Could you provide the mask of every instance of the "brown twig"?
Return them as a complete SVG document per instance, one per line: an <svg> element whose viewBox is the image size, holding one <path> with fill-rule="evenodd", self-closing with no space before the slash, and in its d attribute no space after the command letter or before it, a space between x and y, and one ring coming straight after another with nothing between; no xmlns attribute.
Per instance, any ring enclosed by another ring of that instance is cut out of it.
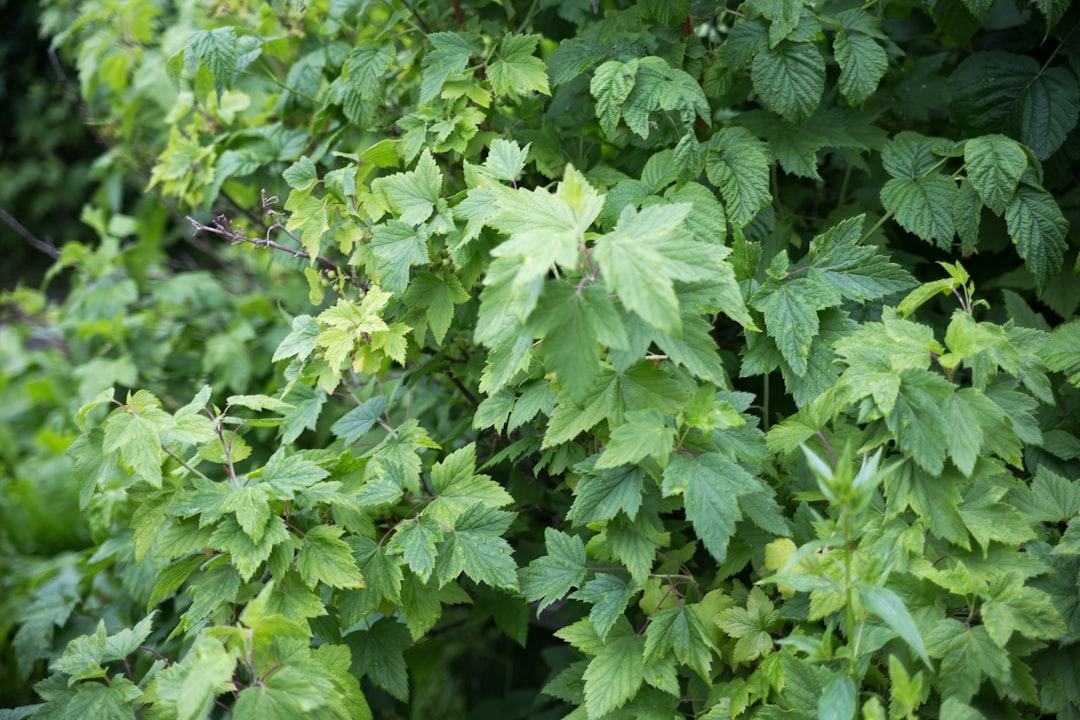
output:
<svg viewBox="0 0 1080 720"><path fill-rule="evenodd" d="M12 216L0 207L0 218L29 244L33 247L49 256L54 260L60 258L60 252L52 245L39 239L28 230Z"/></svg>

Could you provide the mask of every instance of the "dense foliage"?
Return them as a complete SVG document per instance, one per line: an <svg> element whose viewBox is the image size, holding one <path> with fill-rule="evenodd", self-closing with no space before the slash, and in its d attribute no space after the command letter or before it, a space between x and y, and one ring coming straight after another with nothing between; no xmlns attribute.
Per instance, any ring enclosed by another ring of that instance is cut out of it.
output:
<svg viewBox="0 0 1080 720"><path fill-rule="evenodd" d="M1065 0L750 1L730 6L710 0L314 0L310 2L47 0L42 25L76 66L87 114L111 148L101 164L109 178L150 167L143 198L102 197L82 213L96 240L65 244L58 265L73 289L61 305L28 288L7 294L0 343L2 654L15 703L0 718L409 717L737 718L1080 717L1080 319L1078 10Z"/></svg>

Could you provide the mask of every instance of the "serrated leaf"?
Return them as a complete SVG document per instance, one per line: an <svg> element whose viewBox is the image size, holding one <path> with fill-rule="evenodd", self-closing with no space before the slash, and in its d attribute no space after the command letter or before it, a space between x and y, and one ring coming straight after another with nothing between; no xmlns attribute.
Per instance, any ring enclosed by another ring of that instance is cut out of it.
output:
<svg viewBox="0 0 1080 720"><path fill-rule="evenodd" d="M781 41L788 37L798 24L803 4L800 0L752 0L745 5L770 21L768 25L769 46L774 47Z"/></svg>
<svg viewBox="0 0 1080 720"><path fill-rule="evenodd" d="M745 226L765 207L772 201L769 185L769 168L771 160L767 145L743 128L737 126L720 129L708 142L705 163L706 176L719 190L724 201L728 217L733 224L739 227Z"/></svg>
<svg viewBox="0 0 1080 720"><path fill-rule="evenodd" d="M279 344L272 358L272 362L291 357L296 357L301 360L306 359L315 348L315 341L319 332L318 322L311 315L301 314L292 319L290 332Z"/></svg>
<svg viewBox="0 0 1080 720"><path fill-rule="evenodd" d="M391 220L374 228L370 249L375 261L375 280L383 287L396 294L404 292L409 283L409 274L411 266L427 264L429 259L428 254L428 232L422 227L418 228L401 221Z"/></svg>
<svg viewBox="0 0 1080 720"><path fill-rule="evenodd" d="M466 510L458 517L455 526L440 546L436 569L441 585L454 579L463 572L476 582L484 583L496 588L518 591L517 566L512 557L512 549L502 535L513 520L515 514L502 511L477 503Z"/></svg>
<svg viewBox="0 0 1080 720"><path fill-rule="evenodd" d="M471 443L448 455L443 461L434 465L431 471L432 486L436 494L435 498L424 511L424 515L452 526L464 511L476 504L494 508L499 508L513 503L514 499L500 484L492 480L488 475L476 474L476 443Z"/></svg>
<svg viewBox="0 0 1080 720"><path fill-rule="evenodd" d="M112 678L107 685L103 683L80 683L77 687L74 695L64 708L63 718L93 718L101 720L135 720L136 716L131 707L131 702L143 692L123 676L118 674Z"/></svg>
<svg viewBox="0 0 1080 720"><path fill-rule="evenodd" d="M403 561L423 583L427 583L434 571L437 555L437 543L443 539L446 532L440 524L425 513L414 520L406 521L399 525L388 547L388 551L400 553Z"/></svg>
<svg viewBox="0 0 1080 720"><path fill-rule="evenodd" d="M584 546L580 538L576 536L571 536L549 527L545 529L545 546L547 554L536 559L520 571L521 590L529 602L537 601L536 613L540 614L546 608L567 595L572 589L581 585L585 578L587 559Z"/></svg>
<svg viewBox="0 0 1080 720"><path fill-rule="evenodd" d="M567 282L548 282L527 327L541 340L537 350L543 359L547 370L554 373L557 380L575 398L581 398L591 385L600 369L601 344L616 348L624 348L627 342L625 330L614 301L602 287L595 285L579 288Z"/></svg>
<svg viewBox="0 0 1080 720"><path fill-rule="evenodd" d="M818 334L819 328L818 310L836 303L838 295L830 286L817 282L806 276L796 276L783 282L771 279L761 286L751 299L750 304L764 314L766 333L776 341L779 350L794 372L800 376L806 373L812 340Z"/></svg>
<svg viewBox="0 0 1080 720"><path fill-rule="evenodd" d="M1027 165L1027 157L1022 147L1014 141L1002 135L995 134L970 139L965 144L965 161L967 168L967 179L978 194L983 203L999 216L1003 213L1016 191L1021 176Z"/></svg>
<svg viewBox="0 0 1080 720"><path fill-rule="evenodd" d="M523 148L515 141L496 138L490 145L483 167L494 177L501 180L512 182L516 180L523 170L532 143L527 144Z"/></svg>
<svg viewBox="0 0 1080 720"><path fill-rule="evenodd" d="M230 88L237 68L238 52L238 41L235 27L228 26L205 30L198 30L191 33L186 50L190 57L202 62L211 73L216 83L226 88ZM193 64L185 57L189 70L194 71Z"/></svg>
<svg viewBox="0 0 1080 720"><path fill-rule="evenodd" d="M634 86L638 67L638 59L632 59L625 63L614 60L608 60L597 68L590 83L590 92L596 100L596 113L603 131L608 138L614 138L616 129L622 113L622 107Z"/></svg>
<svg viewBox="0 0 1080 720"><path fill-rule="evenodd" d="M353 559L351 548L340 538L344 531L342 527L329 525L316 525L306 532L297 559L297 567L304 581L310 589L321 582L332 587L343 588L364 587L364 580Z"/></svg>
<svg viewBox="0 0 1080 720"><path fill-rule="evenodd" d="M581 588L570 595L571 598L593 605L589 614L589 618L600 641L605 641L608 634L619 618L621 618L632 598L640 591L640 587L622 575L608 572L599 574L584 584Z"/></svg>
<svg viewBox="0 0 1080 720"><path fill-rule="evenodd" d="M379 178L372 183L372 192L377 192L383 195L391 209L398 215L398 220L411 227L429 219L438 201L443 179L442 174L430 151L426 148L418 160L414 170Z"/></svg>
<svg viewBox="0 0 1080 720"><path fill-rule="evenodd" d="M839 31L834 38L834 54L841 68L839 83L841 92L851 105L857 105L865 100L875 92L888 67L888 59L884 49L872 38L864 34Z"/></svg>
<svg viewBox="0 0 1080 720"><path fill-rule="evenodd" d="M785 40L774 47L766 48L756 54L752 64L752 81L755 90L766 107L791 121L797 121L810 116L819 104L824 90L825 76L825 62L817 48L812 43Z"/></svg>
<svg viewBox="0 0 1080 720"><path fill-rule="evenodd" d="M654 456L662 467L666 465L675 439L675 428L669 426L663 414L653 408L645 410L634 410L627 413L624 424L620 425L613 430L608 443L595 464L596 469L606 469L625 464L634 464L647 457Z"/></svg>
<svg viewBox="0 0 1080 720"><path fill-rule="evenodd" d="M662 488L665 497L682 494L686 515L690 520L698 537L717 562L723 563L727 555L727 545L735 529L735 523L742 517L737 500L739 496L752 492L760 488L759 482L744 469L719 453L707 453L692 459L676 454L664 472Z"/></svg>
<svg viewBox="0 0 1080 720"><path fill-rule="evenodd" d="M896 221L906 230L929 242L934 242L941 248L949 247L955 234L953 211L957 190L956 182L943 174L935 173L911 179L894 178L885 183L880 193L880 198L886 210L894 214Z"/></svg>
<svg viewBox="0 0 1080 720"><path fill-rule="evenodd" d="M299 160L284 171L282 176L293 190L307 191L311 189L318 180L318 176L316 168L310 157L302 156Z"/></svg>
<svg viewBox="0 0 1080 720"><path fill-rule="evenodd" d="M886 259L876 247L858 245L865 219L862 215L843 221L812 240L808 278L828 284L845 298L859 302L880 299L888 295L907 290L915 285L915 280L907 271Z"/></svg>
<svg viewBox="0 0 1080 720"><path fill-rule="evenodd" d="M221 642L206 635L200 635L185 655L182 661L160 671L154 678L151 689L161 700L174 702L178 720L198 720L207 716L217 695L228 690L236 667L236 659L226 651Z"/></svg>
<svg viewBox="0 0 1080 720"><path fill-rule="evenodd" d="M393 43L387 42L381 43L363 42L357 44L350 53L347 68L347 77L349 85L366 101L376 101L380 99L384 78L395 57L395 49Z"/></svg>
<svg viewBox="0 0 1080 720"><path fill-rule="evenodd" d="M643 681L643 655L644 638L636 635L625 620L621 619L608 635L608 640L589 663L583 675L586 713L589 720L595 720L624 705L636 695Z"/></svg>
<svg viewBox="0 0 1080 720"><path fill-rule="evenodd" d="M545 66L542 60L533 56L540 39L540 35L514 35L508 34L501 41L499 51L499 58L488 65L488 77L496 94L517 97L533 91L548 95L550 94Z"/></svg>
<svg viewBox="0 0 1080 720"><path fill-rule="evenodd" d="M1009 683L1010 671L1008 656L990 638L985 627L981 625L968 628L956 619L946 618L939 621L929 633L926 639L927 650L932 657L941 659L936 681L944 694L952 695L965 703L974 696L985 676L1003 683Z"/></svg>
<svg viewBox="0 0 1080 720"><path fill-rule="evenodd" d="M422 62L422 73L419 98L421 103L426 103L439 95L447 79L462 73L469 61L472 51L470 39L459 34L450 32L428 33L426 37L433 47L425 56Z"/></svg>
<svg viewBox="0 0 1080 720"><path fill-rule="evenodd" d="M1069 225L1052 196L1042 189L1021 185L1009 202L1004 214L1009 234L1017 248L1017 252L1034 275L1041 288L1062 268L1064 253L1067 247L1066 236Z"/></svg>
<svg viewBox="0 0 1080 720"><path fill-rule="evenodd" d="M657 205L646 208L639 213L630 206L624 209L614 230L596 241L595 257L609 290L618 294L621 305L635 313L651 326L677 336L681 323L678 300L675 294L673 280L680 272L655 246L678 229L690 211L690 204Z"/></svg>
<svg viewBox="0 0 1080 720"><path fill-rule="evenodd" d="M612 519L617 513L622 512L631 520L635 518L642 503L642 495L644 487L644 473L639 467L628 465L605 470L588 469L578 466L583 472L574 491L574 501L567 516L576 527Z"/></svg>
<svg viewBox="0 0 1080 720"><path fill-rule="evenodd" d="M704 625L690 604L679 607L667 608L654 613L649 618L650 622L645 634L645 644L643 658L646 667L672 653L679 662L692 668L707 683L711 678L712 653L717 651Z"/></svg>
<svg viewBox="0 0 1080 720"><path fill-rule="evenodd" d="M1076 123L1080 108L1080 88L1073 73L1061 66L1041 67L1038 61L1030 56L999 51L975 52L959 64L949 79L950 113L963 126L978 134L1003 131L1029 147L1038 159L1045 160L1059 149Z"/></svg>
<svg viewBox="0 0 1080 720"><path fill-rule="evenodd" d="M331 432L343 441L346 446L352 445L359 438L371 429L388 406L389 400L385 395L379 395L365 401L338 419L331 428Z"/></svg>

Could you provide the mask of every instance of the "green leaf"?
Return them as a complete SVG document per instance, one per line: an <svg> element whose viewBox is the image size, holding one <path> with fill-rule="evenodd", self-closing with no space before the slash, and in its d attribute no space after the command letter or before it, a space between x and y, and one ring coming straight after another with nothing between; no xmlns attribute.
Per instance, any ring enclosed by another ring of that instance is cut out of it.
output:
<svg viewBox="0 0 1080 720"><path fill-rule="evenodd" d="M637 694L643 680L643 662L644 638L635 634L625 619L620 619L608 634L607 640L590 662L583 675L585 706L589 720L595 720L624 705Z"/></svg>
<svg viewBox="0 0 1080 720"><path fill-rule="evenodd" d="M359 677L367 676L372 682L402 702L407 702L409 697L408 673L403 653L412 643L411 637L405 625L393 619L383 617L366 629L350 633L343 638L352 652L352 671Z"/></svg>
<svg viewBox="0 0 1080 720"><path fill-rule="evenodd" d="M858 105L872 95L876 90L888 67L888 59L884 49L872 38L864 34L841 31L836 34L834 41L834 53L841 70L839 81L840 91L852 106Z"/></svg>
<svg viewBox="0 0 1080 720"><path fill-rule="evenodd" d="M1006 685L1010 682L1010 666L1007 654L992 641L985 626L980 625L969 628L953 618L944 618L935 625L926 638L926 647L931 657L940 658L940 664L935 684L941 688L942 694L955 696L959 701L968 702L975 695L985 676Z"/></svg>
<svg viewBox="0 0 1080 720"><path fill-rule="evenodd" d="M595 466L589 468L583 464L574 469L582 473L574 490L574 501L566 517L576 526L583 526L612 519L620 511L633 521L642 503L642 495L644 487L644 472L636 466L628 465L599 471Z"/></svg>
<svg viewBox="0 0 1080 720"><path fill-rule="evenodd" d="M534 560L525 568L520 571L521 588L528 602L537 602L536 613L540 614L548 607L568 594L570 590L581 585L585 578L587 559L584 546L580 538L576 536L571 536L549 527L545 529L545 546L547 554Z"/></svg>
<svg viewBox="0 0 1080 720"><path fill-rule="evenodd" d="M191 33L185 53L185 61L190 72L194 72L195 67L190 60L201 61L213 75L216 83L226 88L230 88L237 69L238 51L238 41L235 27L228 26L205 30L196 30Z"/></svg>
<svg viewBox="0 0 1080 720"><path fill-rule="evenodd" d="M727 555L727 546L741 514L737 500L739 496L752 492L760 488L760 483L740 466L718 453L708 453L692 459L680 454L674 456L664 472L662 489L664 496L683 495L685 511L702 543L719 563L723 563Z"/></svg>
<svg viewBox="0 0 1080 720"><path fill-rule="evenodd" d="M681 274L679 269L656 248L657 244L679 229L690 210L690 204L653 205L639 212L628 206L623 211L613 232L598 238L595 247L595 257L609 290L618 294L620 303L653 327L677 336L681 325L678 300L674 290L673 279Z"/></svg>
<svg viewBox="0 0 1080 720"><path fill-rule="evenodd" d="M389 405L389 399L384 395L378 395L367 400L351 410L337 420L331 428L331 432L343 441L345 446L349 446L371 429Z"/></svg>
<svg viewBox="0 0 1080 720"><path fill-rule="evenodd" d="M289 444L295 441L305 429L314 429L321 413L322 406L326 401L327 395L323 391L304 385L296 385L284 399L294 408L284 413L285 421L282 427L281 441L285 444Z"/></svg>
<svg viewBox="0 0 1080 720"><path fill-rule="evenodd" d="M431 471L432 486L436 494L435 498L424 511L424 515L451 526L470 507L477 504L493 508L499 508L513 503L514 499L500 484L492 480L488 475L476 474L476 443L471 443L448 455L442 462L435 464Z"/></svg>
<svg viewBox="0 0 1080 720"><path fill-rule="evenodd" d="M649 618L650 622L645 634L645 642L643 658L646 667L672 653L679 662L690 667L707 683L712 679L710 673L713 652L718 652L692 604L679 607L667 608L654 613Z"/></svg>
<svg viewBox="0 0 1080 720"><path fill-rule="evenodd" d="M608 634L619 618L621 618L631 600L641 590L639 586L622 575L608 572L599 574L584 584L581 588L570 595L571 598L593 605L589 614L589 618L600 641L605 641Z"/></svg>
<svg viewBox="0 0 1080 720"><path fill-rule="evenodd" d="M622 114L622 107L634 86L638 67L638 59L632 59L625 63L614 60L608 60L597 68L590 83L590 92L596 100L596 113L603 131L608 138L614 138L617 126Z"/></svg>
<svg viewBox="0 0 1080 720"><path fill-rule="evenodd" d="M547 282L536 309L530 318L529 327L535 336L542 338L537 350L549 371L554 372L557 381L575 398L583 398L600 369L601 344L620 349L625 348L627 343L626 333L613 300L601 286L593 285L579 288L567 282Z"/></svg>
<svg viewBox="0 0 1080 720"><path fill-rule="evenodd" d="M475 581L502 589L518 591L517 567L512 557L512 550L508 542L501 536L515 517L513 513L505 512L477 503L466 510L458 517L454 528L440 546L437 564L437 573L442 585L454 579L462 572Z"/></svg>
<svg viewBox="0 0 1080 720"><path fill-rule="evenodd" d="M320 582L332 587L343 588L364 587L364 580L354 561L351 549L341 538L344 531L342 527L327 525L316 525L307 531L296 561L301 576L309 588L313 588Z"/></svg>
<svg viewBox="0 0 1080 720"><path fill-rule="evenodd" d="M438 521L424 514L415 519L403 522L398 526L388 547L389 552L400 553L403 560L423 583L427 583L434 571L437 555L437 545L445 536L446 532Z"/></svg>
<svg viewBox="0 0 1080 720"><path fill-rule="evenodd" d="M818 705L818 720L852 720L856 714L858 694L854 683L850 676L837 674L822 689L822 693Z"/></svg>
<svg viewBox="0 0 1080 720"><path fill-rule="evenodd" d="M940 403L952 393L953 386L941 376L924 371L911 369L902 371L900 375L900 387L891 411L886 417L886 423L895 436L902 451L928 472L936 476L941 473L948 445L949 431Z"/></svg>
<svg viewBox="0 0 1080 720"><path fill-rule="evenodd" d="M292 357L296 357L301 360L306 359L315 348L315 342L319 332L318 322L310 315L302 314L293 318L291 325L292 330L279 344L272 358L273 362Z"/></svg>
<svg viewBox="0 0 1080 720"><path fill-rule="evenodd" d="M232 716L237 720L295 720L310 716L312 712L322 708L334 689L329 679L313 672L313 668L306 664L300 667L285 663L265 678L241 691L234 706Z"/></svg>
<svg viewBox="0 0 1080 720"><path fill-rule="evenodd" d="M415 228L411 225L397 220L392 220L375 228L369 247L374 258L374 279L383 287L396 294L402 293L408 285L410 268L415 265L424 265L428 263L428 233L423 227Z"/></svg>
<svg viewBox="0 0 1080 720"><path fill-rule="evenodd" d="M303 191L307 191L311 189L318 180L318 176L316 167L310 158L306 156L302 156L299 160L284 171L283 177L292 189Z"/></svg>
<svg viewBox="0 0 1080 720"><path fill-rule="evenodd" d="M858 599L868 611L886 623L916 654L929 667L930 662L924 642L910 613L899 596L888 588L861 584L857 586Z"/></svg>
<svg viewBox="0 0 1080 720"><path fill-rule="evenodd" d="M188 629L195 627L197 623L227 603L235 601L242 582L241 575L237 568L227 564L216 566L195 576L190 585L193 601L184 616L183 626Z"/></svg>
<svg viewBox="0 0 1080 720"><path fill-rule="evenodd" d="M706 173L709 180L719 189L725 204L729 220L738 227L746 226L760 211L773 201L769 188L769 169L771 158L766 144L752 135L744 128L736 126L721 129L708 141L706 159Z"/></svg>
<svg viewBox="0 0 1080 720"><path fill-rule="evenodd" d="M149 690L162 700L175 703L176 720L200 720L209 714L216 696L231 689L231 681L236 668L236 659L227 652L220 641L201 633L182 660L162 670L156 674Z"/></svg>
<svg viewBox="0 0 1080 720"><path fill-rule="evenodd" d="M499 58L488 66L488 77L496 94L517 97L533 91L546 95L550 94L545 64L541 60L533 56L540 39L540 35L514 35L508 34L501 41L499 51Z"/></svg>
<svg viewBox="0 0 1080 720"><path fill-rule="evenodd" d="M290 534L279 516L272 516L267 523L261 539L257 542L252 540L236 520L230 516L217 527L210 539L211 546L231 554L233 563L244 581L250 580L268 558L276 545L287 540Z"/></svg>
<svg viewBox="0 0 1080 720"><path fill-rule="evenodd" d="M1034 4L1044 16L1046 19L1047 31L1052 30L1062 18L1070 7L1071 3L1066 0L1035 0Z"/></svg>
<svg viewBox="0 0 1080 720"><path fill-rule="evenodd" d="M809 117L817 107L824 91L825 75L825 63L815 44L785 40L774 47L766 48L756 54L752 64L752 80L754 88L764 106L791 121L797 121Z"/></svg>
<svg viewBox="0 0 1080 720"><path fill-rule="evenodd" d="M1064 253L1067 247L1066 235L1069 225L1052 196L1042 189L1021 184L1007 206L1005 216L1009 234L1017 248L1017 252L1034 275L1040 287L1044 287L1062 267Z"/></svg>
<svg viewBox="0 0 1080 720"><path fill-rule="evenodd" d="M302 453L287 455L284 448L279 448L268 460L263 470L263 481L271 486L283 499L290 499L328 476L329 472L310 460L306 459Z"/></svg>
<svg viewBox="0 0 1080 720"><path fill-rule="evenodd" d="M1012 573L1001 573L992 579L988 592L991 597L981 608L981 615L988 633L993 641L1001 648L1005 648L1014 631L1027 638L1052 640L1065 636L1068 630L1050 595L1044 591L1024 585L1023 579Z"/></svg>
<svg viewBox="0 0 1080 720"><path fill-rule="evenodd" d="M1061 66L1042 67L1035 58L1001 51L975 52L961 62L949 78L950 114L963 127L980 134L1003 131L1028 146L1039 160L1045 160L1056 152L1076 124L1080 106L1080 89L1072 72Z"/></svg>
<svg viewBox="0 0 1080 720"><path fill-rule="evenodd" d="M612 433L609 441L596 463L596 469L612 468L619 465L636 463L647 457L655 457L661 466L666 466L675 438L675 428L668 426L665 416L656 410L651 409L627 412L625 423L617 427Z"/></svg>
<svg viewBox="0 0 1080 720"><path fill-rule="evenodd" d="M859 245L865 218L861 215L843 221L812 240L810 256L810 266L807 277L816 282L826 283L845 298L859 302L880 299L889 295L911 289L916 283L913 277L901 267L887 260L876 247Z"/></svg>
<svg viewBox="0 0 1080 720"><path fill-rule="evenodd" d="M302 247L309 257L309 265L313 266L320 253L323 235L329 230L329 219L325 200L308 195L300 196L294 191L286 205L286 209L292 211L285 228L289 231L300 231ZM297 203L292 202L297 197L302 197Z"/></svg>
<svg viewBox="0 0 1080 720"><path fill-rule="evenodd" d="M138 687L122 676L118 674L109 681L108 685L100 683L82 683L77 686L76 693L67 704L64 711L63 718L92 718L103 720L133 720L137 717L131 708L131 702L140 696L142 691Z"/></svg>
<svg viewBox="0 0 1080 720"><path fill-rule="evenodd" d="M910 179L894 178L885 183L880 192L880 198L886 210L894 214L896 221L906 230L928 242L934 242L941 248L949 247L956 232L952 209L956 203L957 183L939 172Z"/></svg>
<svg viewBox="0 0 1080 720"><path fill-rule="evenodd" d="M1022 147L1014 141L1002 135L995 134L970 139L965 144L965 161L967 168L967 178L983 202L997 215L1001 215L1016 192L1020 178L1027 165L1027 157Z"/></svg>
<svg viewBox="0 0 1080 720"><path fill-rule="evenodd" d="M749 661L770 655L775 648L775 642L770 632L774 624L780 619L780 615L767 596L756 586L749 592L746 608L732 607L723 610L715 616L714 621L724 632L737 641L732 653L732 661L738 663Z"/></svg>
<svg viewBox="0 0 1080 720"><path fill-rule="evenodd" d="M419 99L421 103L429 102L438 96L448 78L459 75L464 71L472 53L470 38L451 32L436 32L427 34L426 39L432 44L432 49L425 56L422 62L422 76Z"/></svg>
<svg viewBox="0 0 1080 720"><path fill-rule="evenodd" d="M157 399L141 390L134 399L129 398L129 405L112 412L104 423L104 439L102 447L106 454L118 453L124 465L136 475L156 488L162 488L162 463L161 434L170 430L175 426L175 419L161 409ZM141 408L137 399L140 394L149 399Z"/></svg>
<svg viewBox="0 0 1080 720"><path fill-rule="evenodd" d="M361 42L354 47L348 58L347 75L348 84L366 101L376 101L380 99L385 77L395 58L395 48L393 43L385 42L377 44L372 42Z"/></svg>
<svg viewBox="0 0 1080 720"><path fill-rule="evenodd" d="M802 0L751 0L745 4L747 8L759 14L770 22L768 33L770 47L774 47L781 41L788 37L798 25L803 5Z"/></svg>
<svg viewBox="0 0 1080 720"><path fill-rule="evenodd" d="M372 192L384 196L390 208L398 215L398 219L406 225L413 226L424 222L430 218L438 201L443 180L442 174L430 151L426 148L417 162L414 170L379 178L372 182Z"/></svg>
<svg viewBox="0 0 1080 720"><path fill-rule="evenodd" d="M268 494L264 485L251 485L231 488L220 508L224 511L233 511L237 521L253 543L259 543L262 539L266 525L273 513L270 508Z"/></svg>
<svg viewBox="0 0 1080 720"><path fill-rule="evenodd" d="M775 340L779 350L794 372L800 376L806 374L811 344L819 329L818 310L837 303L838 295L833 288L806 275L797 275L783 281L770 278L758 290L750 300L751 306L763 312L767 334ZM786 253L779 253L774 261L776 269L787 266Z"/></svg>

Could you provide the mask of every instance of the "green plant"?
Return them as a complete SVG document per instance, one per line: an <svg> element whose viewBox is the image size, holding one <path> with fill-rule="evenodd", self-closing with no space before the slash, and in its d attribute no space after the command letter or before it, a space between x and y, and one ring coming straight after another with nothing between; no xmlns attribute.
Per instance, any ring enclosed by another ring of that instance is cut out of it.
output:
<svg viewBox="0 0 1080 720"><path fill-rule="evenodd" d="M149 184L184 210L203 242L230 242L229 257L274 257L279 275L306 279L310 310L287 304L266 380L208 387L107 390L79 407L72 469L87 505L105 493L123 500L110 539L118 569L145 573L144 618L133 614L55 648L36 715L356 717L470 716L866 718L1078 715L1076 637L1080 350L1075 242L1078 86L1073 38L1080 15L1068 3L751 2L364 2L153 4L97 0L72 8L51 2L45 18L76 55L87 106L107 119L119 155L157 157ZM483 687L470 675L497 666L502 687Z"/></svg>

